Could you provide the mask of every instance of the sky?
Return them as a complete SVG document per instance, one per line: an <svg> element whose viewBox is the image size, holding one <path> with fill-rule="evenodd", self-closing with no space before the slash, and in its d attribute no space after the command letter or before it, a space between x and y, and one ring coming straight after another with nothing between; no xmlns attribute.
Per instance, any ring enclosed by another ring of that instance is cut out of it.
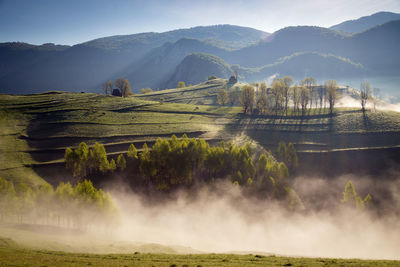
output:
<svg viewBox="0 0 400 267"><path fill-rule="evenodd" d="M51 43L71 45L106 36L129 34L144 32L160 32L189 27L222 24L230 24L251 27L271 33L286 26L309 25L328 27L350 19L355 19L381 11L400 13L400 0L234 0L130 0L4 0L0 0L0 42L20 41L35 44Z"/></svg>

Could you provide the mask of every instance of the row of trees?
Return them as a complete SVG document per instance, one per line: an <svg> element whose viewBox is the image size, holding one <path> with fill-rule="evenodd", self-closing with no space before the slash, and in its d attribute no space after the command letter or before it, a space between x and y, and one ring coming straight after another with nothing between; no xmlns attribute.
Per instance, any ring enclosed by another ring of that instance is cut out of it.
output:
<svg viewBox="0 0 400 267"><path fill-rule="evenodd" d="M244 85L242 88L234 87L228 90L224 89L220 90L217 96L218 103L223 106L229 103L232 106L239 102L243 109L243 113L261 114L288 115L290 103L294 114L300 114L303 116L310 112L313 107L317 109L327 108L328 104L330 114L332 114L337 101L339 97L338 86L337 82L333 80L329 80L322 86L317 86L314 77L308 77L301 81L299 85L293 85L293 79L289 75L282 78L274 80L271 85L269 91L265 82ZM370 84L364 81L361 85L359 100L360 98L362 109L364 112L368 100L372 100L375 107L379 97L379 89L375 88L372 97Z"/></svg>
<svg viewBox="0 0 400 267"><path fill-rule="evenodd" d="M112 80L108 81L103 83L102 88L104 92L106 95L111 94L112 94L114 86L118 89L120 90L121 94L123 97L127 97L133 94L131 90L131 88L130 84L128 80L123 78L119 78L115 80L114 85Z"/></svg>
<svg viewBox="0 0 400 267"><path fill-rule="evenodd" d="M82 181L73 186L69 183L60 183L55 189L49 184L45 184L35 187L31 187L24 183L19 183L15 184L0 177L0 221L5 222L30 223L45 224L70 227L75 228L86 228L95 222L98 222L99 226L110 226L118 221L119 213L110 194L94 187L91 181L87 180Z"/></svg>
<svg viewBox="0 0 400 267"><path fill-rule="evenodd" d="M306 78L300 82L300 85L293 86L293 80L291 76L286 76L281 79L275 79L271 85L269 91L265 82L249 84L244 86L240 89L234 86L230 91L223 89L217 94L218 103L222 105L230 104L235 105L238 101L243 108L244 113L272 114L279 115L277 114L288 115L290 101L293 107L293 111L296 115L300 113L304 116L309 108L313 108L313 102L315 108L322 108L323 105L326 109L326 104L329 103L330 112L332 113L338 96L337 90L338 86L336 82L332 80L328 80L324 86L317 86L314 78L310 77Z"/></svg>

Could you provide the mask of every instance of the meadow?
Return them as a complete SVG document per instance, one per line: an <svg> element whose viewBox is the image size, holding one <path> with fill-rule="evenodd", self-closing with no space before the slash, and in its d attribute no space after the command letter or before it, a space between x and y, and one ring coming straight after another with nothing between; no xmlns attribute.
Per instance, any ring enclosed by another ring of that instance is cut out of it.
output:
<svg viewBox="0 0 400 267"><path fill-rule="evenodd" d="M173 134L179 136L186 134L190 137L196 137L215 143L221 140L235 140L238 136L256 143L268 150L275 151L279 141L292 142L299 153L309 153L332 152L344 150L359 150L395 148L399 147L400 116L395 111L368 111L364 114L360 108L336 108L334 116L330 116L326 109L313 108L306 117L290 113L286 116L278 115L244 115L240 106L223 106L215 104L217 92L226 87L226 81L221 78L190 87L157 91L125 98L89 93L52 92L30 95L0 95L0 121L1 127L0 156L5 165L0 167L0 176L27 181L32 184L45 182L32 171L32 167L41 169L62 164L66 147L77 147L80 142L85 141L89 146L97 142L103 143L110 156L126 152L131 142L140 150L144 143L152 144L159 137L169 137Z"/></svg>
<svg viewBox="0 0 400 267"><path fill-rule="evenodd" d="M288 257L264 254L190 254L160 253L150 253L135 251L128 254L103 254L81 253L70 253L58 251L42 250L32 249L21 246L12 240L7 238L0 238L0 266L42 266L46 265L69 266L166 266L251 266L398 266L399 261L379 260L369 260L351 259L317 258Z"/></svg>

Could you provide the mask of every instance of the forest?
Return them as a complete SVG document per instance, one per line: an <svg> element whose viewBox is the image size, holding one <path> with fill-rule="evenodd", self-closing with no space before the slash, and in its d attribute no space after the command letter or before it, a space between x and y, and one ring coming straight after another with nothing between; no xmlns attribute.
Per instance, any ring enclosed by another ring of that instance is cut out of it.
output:
<svg viewBox="0 0 400 267"><path fill-rule="evenodd" d="M92 227L100 227L106 229L118 224L119 218L119 211L110 194L105 192L101 189L96 189L90 180L85 179L73 185L62 182L55 188L48 183L38 187L33 187L23 183L14 183L0 177L0 223L34 224L51 225L86 230Z"/></svg>

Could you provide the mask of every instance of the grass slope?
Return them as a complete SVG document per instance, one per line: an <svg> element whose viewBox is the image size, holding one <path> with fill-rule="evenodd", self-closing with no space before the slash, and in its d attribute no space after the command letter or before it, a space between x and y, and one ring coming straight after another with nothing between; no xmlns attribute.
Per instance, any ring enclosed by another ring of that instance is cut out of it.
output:
<svg viewBox="0 0 400 267"><path fill-rule="evenodd" d="M169 137L173 134L181 135L185 132L190 137L199 137L214 142L224 139L235 139L238 135L247 136L267 149L274 150L279 141L294 142L298 151L306 153L334 152L348 150L397 148L400 144L400 117L398 112L382 111L362 113L358 108L337 108L334 116L330 116L326 109L313 109L308 116L302 117L291 113L287 116L251 116L242 114L241 107L220 106L214 105L217 92L225 87L226 80L217 79L190 87L158 91L127 98L114 97L95 94L55 92L32 95L0 95L0 122L1 126L0 157L2 164L0 168L0 176L9 179L26 181L32 184L44 182L30 167L45 168L55 164L61 170L65 148L78 146L83 140L92 146L96 141L103 143L110 155L125 153L132 142L140 150L145 141L150 145L159 137ZM161 97L166 102L160 103Z"/></svg>

